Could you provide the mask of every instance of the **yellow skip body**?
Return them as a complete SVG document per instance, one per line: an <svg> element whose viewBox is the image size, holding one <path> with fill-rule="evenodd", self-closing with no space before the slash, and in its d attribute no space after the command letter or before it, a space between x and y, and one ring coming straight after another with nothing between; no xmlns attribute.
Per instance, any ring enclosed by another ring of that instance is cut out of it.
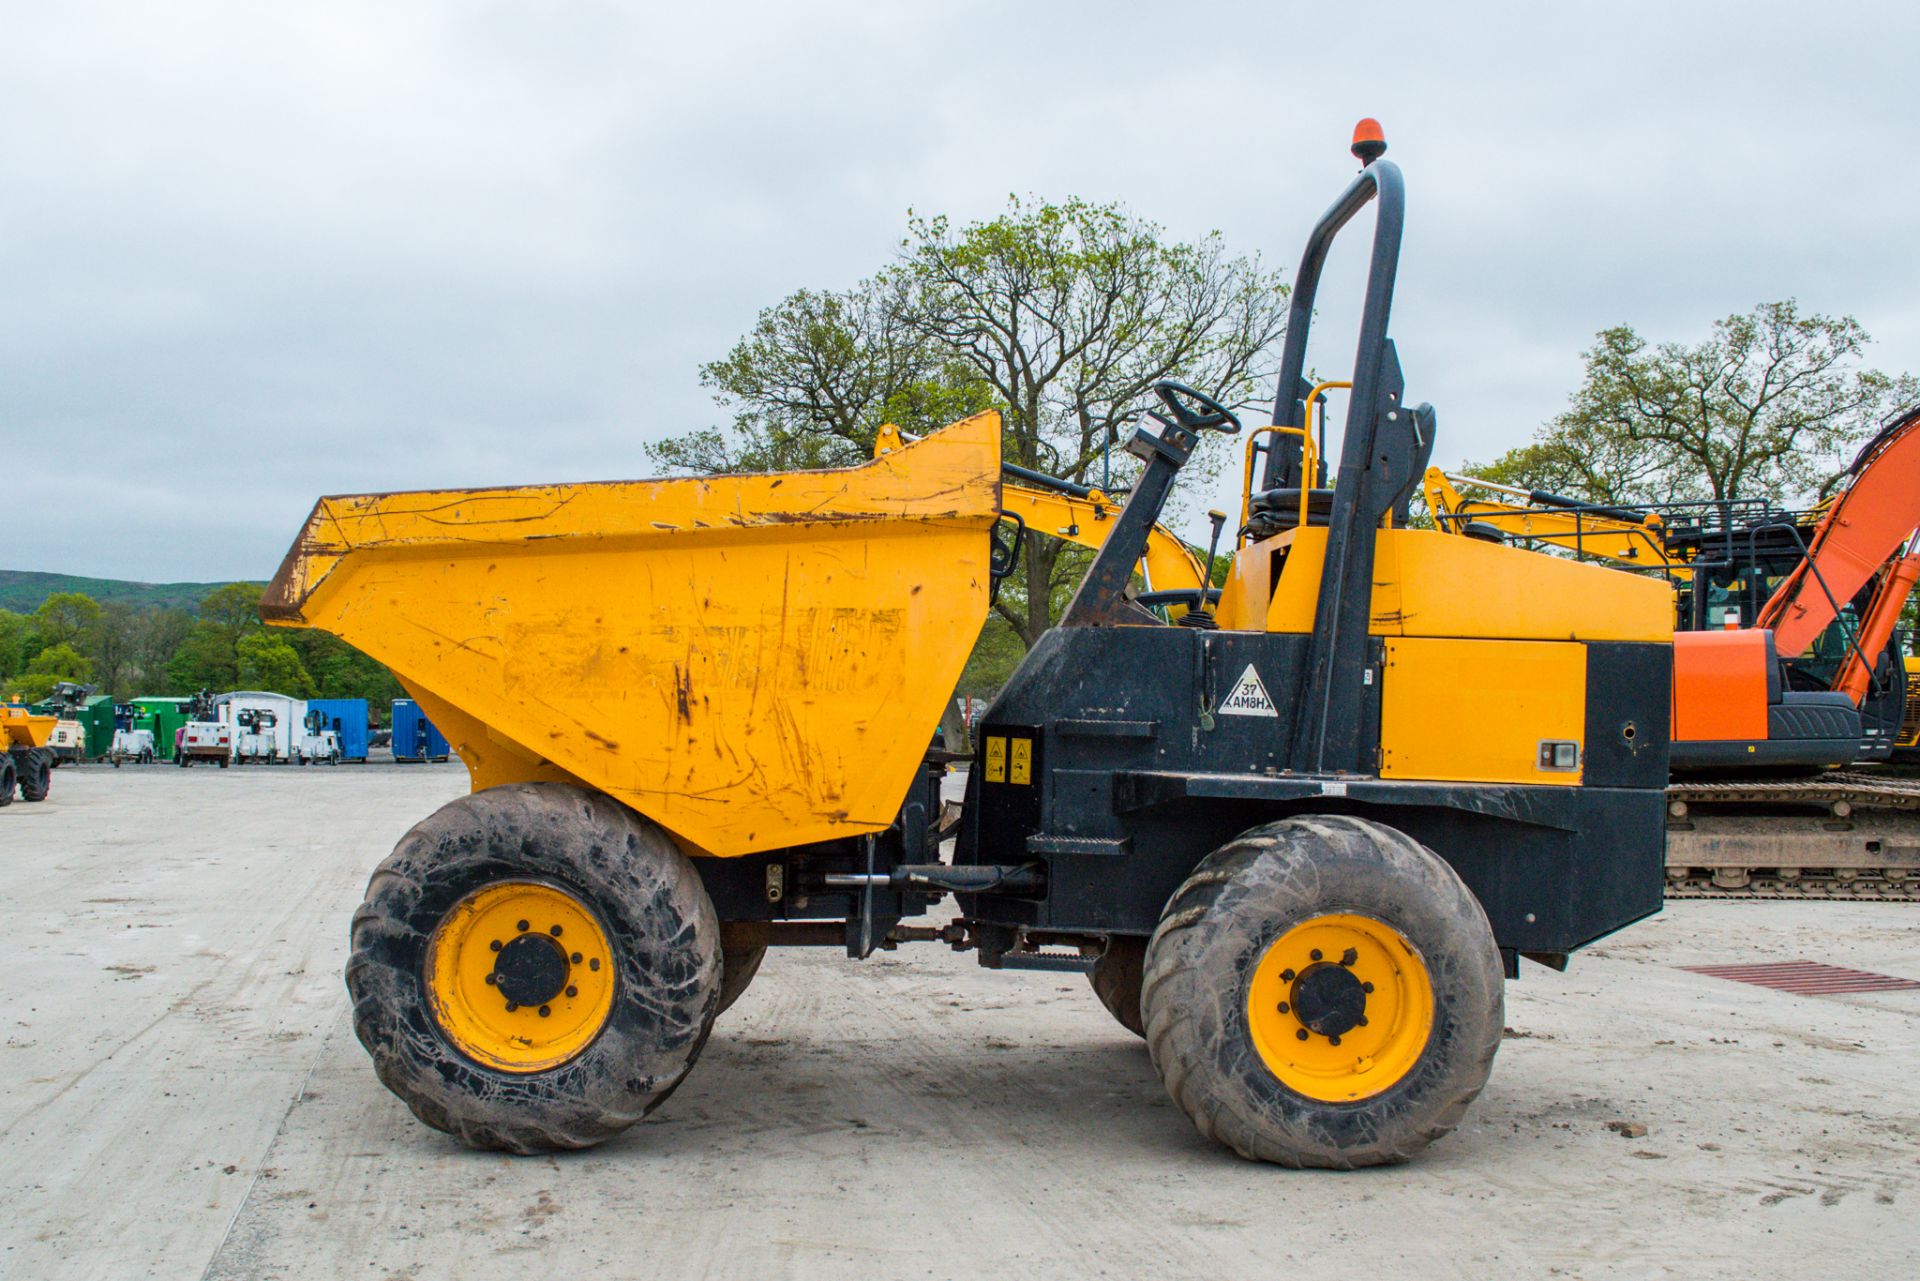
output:
<svg viewBox="0 0 1920 1281"><path fill-rule="evenodd" d="M518 781L575 781L607 793L660 824L693 853L734 856L885 829L893 819L987 614L990 530L999 514L999 415L986 412L857 467L813 472L329 497L318 502L261 604L269 623L327 629L390 667L467 763L475 790Z"/></svg>

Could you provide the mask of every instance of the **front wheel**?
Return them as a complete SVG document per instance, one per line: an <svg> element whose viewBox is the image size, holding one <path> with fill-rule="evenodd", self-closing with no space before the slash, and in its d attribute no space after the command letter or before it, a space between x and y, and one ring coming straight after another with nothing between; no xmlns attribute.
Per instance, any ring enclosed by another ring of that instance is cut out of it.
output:
<svg viewBox="0 0 1920 1281"><path fill-rule="evenodd" d="M424 1122L472 1146L524 1153L592 1146L626 1129L663 1101L690 1070L704 1044L717 1006L721 977L720 926L693 865L658 828L606 796L564 784L505 785L455 800L413 828L376 872L354 922L347 976L358 1034L383 1082Z"/></svg>
<svg viewBox="0 0 1920 1281"><path fill-rule="evenodd" d="M1314 815L1255 827L1206 858L1173 897L1147 949L1142 1003L1151 1056L1172 1097L1202 1132L1249 1158L1287 1165L1345 1169L1402 1162L1454 1128L1487 1079L1502 1035L1504 983L1500 954L1481 906L1447 863L1408 836L1384 825L1352 817Z"/></svg>

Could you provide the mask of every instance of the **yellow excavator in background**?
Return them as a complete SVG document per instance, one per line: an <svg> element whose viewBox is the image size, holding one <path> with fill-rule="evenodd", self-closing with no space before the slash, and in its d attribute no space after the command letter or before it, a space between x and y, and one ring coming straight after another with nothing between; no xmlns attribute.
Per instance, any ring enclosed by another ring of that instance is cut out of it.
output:
<svg viewBox="0 0 1920 1281"><path fill-rule="evenodd" d="M1920 898L1920 781L1874 767L1911 757L1920 738L1920 675L1898 623L1920 573L1920 406L1893 415L1861 450L1832 496L1812 511L1785 511L1758 500L1676 502L1635 507L1601 505L1428 468L1423 486L1436 528L1458 536L1550 548L1663 576L1677 589L1668 868L1669 894Z"/></svg>

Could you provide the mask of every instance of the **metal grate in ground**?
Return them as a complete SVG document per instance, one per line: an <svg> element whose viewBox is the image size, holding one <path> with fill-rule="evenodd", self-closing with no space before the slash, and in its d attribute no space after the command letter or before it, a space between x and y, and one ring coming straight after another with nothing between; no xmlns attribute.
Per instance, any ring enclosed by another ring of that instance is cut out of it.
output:
<svg viewBox="0 0 1920 1281"><path fill-rule="evenodd" d="M1757 985L1797 994L1833 994L1920 989L1919 981L1809 961L1679 967L1692 972Z"/></svg>

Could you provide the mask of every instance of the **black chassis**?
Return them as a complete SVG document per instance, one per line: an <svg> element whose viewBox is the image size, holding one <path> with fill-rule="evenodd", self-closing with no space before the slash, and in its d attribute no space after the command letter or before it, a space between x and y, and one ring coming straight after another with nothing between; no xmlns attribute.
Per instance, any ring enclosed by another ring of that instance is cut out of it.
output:
<svg viewBox="0 0 1920 1281"><path fill-rule="evenodd" d="M1044 637L982 721L978 734L1031 741L1032 783L988 782L980 762L971 770L956 863L1044 865L1045 894L964 896L960 901L989 965L995 954L1092 934L1150 934L1174 891L1208 853L1256 825L1302 813L1359 814L1406 832L1447 859L1477 896L1507 961L1532 953L1554 962L1589 942L1661 908L1671 655L1662 644L1594 643L1589 645L1585 783L1578 787L1398 781L1361 771L1300 771L1289 766L1295 707L1276 697L1274 717L1223 715L1215 710L1250 665L1269 690L1292 688L1309 656L1310 636L1164 629L1058 629ZM1359 738L1378 747L1379 695L1387 676L1378 639L1369 644Z"/></svg>

